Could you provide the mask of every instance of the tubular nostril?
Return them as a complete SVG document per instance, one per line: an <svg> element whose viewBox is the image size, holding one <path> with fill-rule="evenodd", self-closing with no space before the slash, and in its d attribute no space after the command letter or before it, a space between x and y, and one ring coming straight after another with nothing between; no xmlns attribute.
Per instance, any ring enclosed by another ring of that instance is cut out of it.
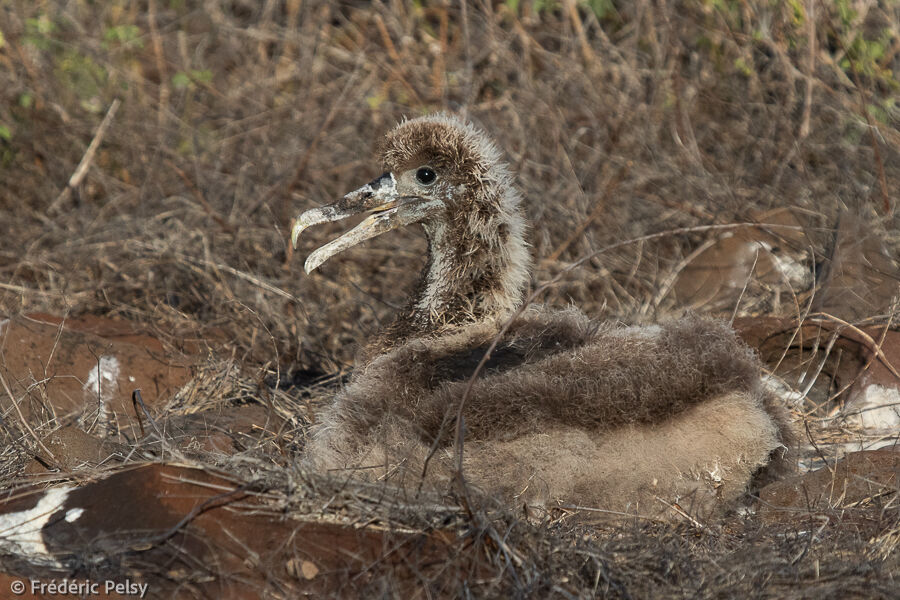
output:
<svg viewBox="0 0 900 600"><path fill-rule="evenodd" d="M392 177L389 171L376 178L368 184L370 188L374 191L376 191L386 184L392 181Z"/></svg>

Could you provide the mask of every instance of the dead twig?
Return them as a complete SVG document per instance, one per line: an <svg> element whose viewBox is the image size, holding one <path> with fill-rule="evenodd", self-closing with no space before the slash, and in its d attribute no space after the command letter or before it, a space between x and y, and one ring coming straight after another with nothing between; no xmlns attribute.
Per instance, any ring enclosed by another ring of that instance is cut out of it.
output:
<svg viewBox="0 0 900 600"><path fill-rule="evenodd" d="M630 161L622 166L613 178L608 183L588 217L583 221L569 237L552 252L547 261L552 262L556 261L567 248L585 232L585 231L607 208L607 201L611 195L627 175L633 163Z"/></svg>
<svg viewBox="0 0 900 600"><path fill-rule="evenodd" d="M809 0L807 3L807 13L806 17L807 25L808 51L808 59L806 83L803 110L799 132L799 142L802 142L809 135L812 103L812 93L814 82L816 47L816 33L815 6L816 0Z"/></svg>
<svg viewBox="0 0 900 600"><path fill-rule="evenodd" d="M204 210L220 227L224 232L232 233L236 231L236 227L227 222L224 218L215 211L198 188L194 184L185 172L169 159L164 160L168 166L172 168L190 190L195 198L200 204Z"/></svg>
<svg viewBox="0 0 900 600"><path fill-rule="evenodd" d="M857 92L859 101L859 111L866 123L877 171L884 216L892 215L892 209L883 160L876 135L876 127L873 123L868 108L868 100L860 79L856 63L849 55L845 44L840 35L835 35L835 38L847 56L853 78L854 86Z"/></svg>
<svg viewBox="0 0 900 600"><path fill-rule="evenodd" d="M142 418L139 410L138 409L138 397L140 394L140 389L135 389L132 393L132 403L136 418L137 418L142 439L144 437L146 436Z"/></svg>
<svg viewBox="0 0 900 600"><path fill-rule="evenodd" d="M659 496L655 496L655 499L671 509L689 522L695 527L700 530L704 529L704 525L698 521L684 510L681 506L674 502L669 502Z"/></svg>
<svg viewBox="0 0 900 600"><path fill-rule="evenodd" d="M757 247L755 254L753 263L737 300L732 314L729 320L729 326L733 326L734 321L737 315L746 290L755 273L759 257L759 251Z"/></svg>
<svg viewBox="0 0 900 600"><path fill-rule="evenodd" d="M163 48L162 41L157 24L157 11L156 0L148 0L148 21L152 43L156 69L157 69L159 81L159 98L157 110L157 118L160 136L164 135L164 127L166 118L165 111L169 104L170 92Z"/></svg>
<svg viewBox="0 0 900 600"><path fill-rule="evenodd" d="M97 129L95 134L80 162L65 187L47 209L48 213L55 214L70 199L73 192L83 181L93 161L98 148L111 124L122 101L117 98L113 101L104 118Z"/></svg>
<svg viewBox="0 0 900 600"><path fill-rule="evenodd" d="M0 373L0 383L10 399L23 426L33 438L40 448L45 452L47 456L53 463L54 468L59 468L58 462L55 456L44 444L27 421L22 412L19 404L2 373Z"/></svg>
<svg viewBox="0 0 900 600"><path fill-rule="evenodd" d="M586 64L591 65L596 64L596 58L587 39L581 19L577 7L575 0L566 0L565 4L568 15L578 39L580 50L582 57Z"/></svg>
<svg viewBox="0 0 900 600"><path fill-rule="evenodd" d="M839 324L851 330L864 339L870 349L888 370L900 381L900 374L881 349L886 337L886 334L890 327L890 321L884 328L882 334L881 339L877 342L866 332L842 319L828 313L814 313L811 317L829 320Z"/></svg>

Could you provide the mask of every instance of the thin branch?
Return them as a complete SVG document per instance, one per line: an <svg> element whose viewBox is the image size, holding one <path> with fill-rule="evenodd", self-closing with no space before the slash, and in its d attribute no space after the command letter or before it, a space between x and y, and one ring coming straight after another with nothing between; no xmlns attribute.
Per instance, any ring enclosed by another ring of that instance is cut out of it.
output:
<svg viewBox="0 0 900 600"><path fill-rule="evenodd" d="M51 451L46 447L27 421L22 412L19 404L2 373L0 373L0 383L10 399L22 424L40 447L54 464L54 468L59 468L57 459Z"/></svg>
<svg viewBox="0 0 900 600"><path fill-rule="evenodd" d="M68 182L66 186L48 208L48 212L52 214L60 209L69 199L74 191L81 183L85 177L93 161L98 148L111 124L120 105L121 101L117 98L112 103L81 160Z"/></svg>

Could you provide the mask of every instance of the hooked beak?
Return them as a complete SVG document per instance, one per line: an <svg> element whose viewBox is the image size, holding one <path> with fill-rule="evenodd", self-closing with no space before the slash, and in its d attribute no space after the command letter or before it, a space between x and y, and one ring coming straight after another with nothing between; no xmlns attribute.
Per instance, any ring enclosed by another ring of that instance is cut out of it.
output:
<svg viewBox="0 0 900 600"><path fill-rule="evenodd" d="M314 225L336 221L365 212L372 212L369 216L353 229L314 251L306 260L304 270L308 274L334 255L360 243L394 229L422 221L441 205L441 201L412 196L401 196L397 189L397 183L393 175L388 172L332 204L309 210L296 217L292 232L292 243L295 249L301 232Z"/></svg>

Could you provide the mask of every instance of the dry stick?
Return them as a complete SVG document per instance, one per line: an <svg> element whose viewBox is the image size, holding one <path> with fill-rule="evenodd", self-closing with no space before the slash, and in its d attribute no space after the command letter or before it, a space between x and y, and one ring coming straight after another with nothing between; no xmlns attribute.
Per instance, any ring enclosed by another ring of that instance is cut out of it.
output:
<svg viewBox="0 0 900 600"><path fill-rule="evenodd" d="M96 417L90 425L85 428L85 432L91 434L99 421L104 411L104 399L102 395L102 382L103 378L101 375L101 356L97 355L91 347L88 347L88 351L93 355L97 363L96 372L98 376L97 379L97 412Z"/></svg>
<svg viewBox="0 0 900 600"><path fill-rule="evenodd" d="M444 83L446 79L446 58L448 51L448 28L449 24L448 9L447 5L439 6L440 14L439 39L440 45L440 54L435 58L432 76L433 98L438 101L443 97L444 87Z"/></svg>
<svg viewBox="0 0 900 600"><path fill-rule="evenodd" d="M193 183L185 172L169 159L165 159L166 164L171 168L179 175L208 215L220 226L223 231L232 233L237 229L230 224L220 215L213 208L205 198L202 193Z"/></svg>
<svg viewBox="0 0 900 600"><path fill-rule="evenodd" d="M842 365L841 363L843 356L843 348L837 348L837 357L830 376L827 389L831 390L836 388L838 384L838 374ZM836 416L838 412L844 409L844 404L843 399L830 410L825 413L824 418L832 418ZM837 396L829 396L821 405L823 408L827 406L829 402L833 400ZM857 371L857 376L860 374Z"/></svg>
<svg viewBox="0 0 900 600"><path fill-rule="evenodd" d="M658 309L659 306L674 286L683 270L702 254L721 240L712 237L696 248L678 263L667 276L650 302L644 304L640 311L641 315L646 315L652 303L653 309Z"/></svg>
<svg viewBox="0 0 900 600"><path fill-rule="evenodd" d="M165 124L165 111L169 103L170 91L167 78L164 55L161 38L157 25L157 13L156 0L148 0L148 20L155 60L155 64L158 74L160 83L158 112L157 116L160 140L163 134L163 127Z"/></svg>
<svg viewBox="0 0 900 600"><path fill-rule="evenodd" d="M70 178L66 186L48 208L48 212L52 213L55 212L71 197L73 190L79 186L85 177L92 163L98 148L116 113L121 103L117 97L112 103L75 171Z"/></svg>
<svg viewBox="0 0 900 600"><path fill-rule="evenodd" d="M22 424L44 452L46 452L50 459L54 463L54 467L59 468L57 460L53 454L43 443L28 423L22 412L18 402L10 388L6 380L0 372L0 383L6 392L13 404Z"/></svg>
<svg viewBox="0 0 900 600"><path fill-rule="evenodd" d="M144 540L145 543L155 545L163 543L175 535L182 529L189 525L192 520L207 510L214 509L241 500L245 496L241 496L235 499L228 499L231 497L240 494L246 494L249 484L245 483L229 491L208 498L203 502L199 504L186 514L182 519L169 529L157 535L150 536Z"/></svg>
<svg viewBox="0 0 900 600"><path fill-rule="evenodd" d="M814 281L811 289L810 296L805 308L804 313L801 315L799 300L789 280L783 271L778 268L778 272L790 291L794 300L797 311L798 325L776 364L772 369L773 374L777 370L787 355L794 340L799 335L801 336L800 343L801 350L803 346L802 329L802 325L805 320L809 316L816 301L816 286ZM772 250L766 251L772 256Z"/></svg>
<svg viewBox="0 0 900 600"><path fill-rule="evenodd" d="M733 327L733 324L739 310L740 305L749 284L753 277L757 264L759 256L759 249L757 248L753 264L750 269L740 294L736 302L734 310L729 321L729 327Z"/></svg>
<svg viewBox="0 0 900 600"><path fill-rule="evenodd" d="M137 396L140 392L139 388L132 391L132 403L134 412L139 424L141 435L142 438L146 436L142 418L138 407Z"/></svg>
<svg viewBox="0 0 900 600"><path fill-rule="evenodd" d="M806 349L806 344L801 336L799 347L799 354L797 368L804 371L798 375L797 385L804 385L810 373L811 366L816 362L816 358L819 352L821 340L823 336L823 328L820 323L818 328L810 339L812 340L812 346L808 351L808 358L804 358L802 350Z"/></svg>
<svg viewBox="0 0 900 600"><path fill-rule="evenodd" d="M165 438L165 437L155 421L150 414L142 398L140 389L135 389L132 393L132 402L139 405L159 438L161 447L164 451L169 444ZM181 455L177 452L173 452L172 448L169 448L169 452L174 455L179 456Z"/></svg>
<svg viewBox="0 0 900 600"><path fill-rule="evenodd" d="M808 395L814 385L818 379L825 365L836 342L841 336L841 329L833 331L824 351L823 356L814 374L809 380L798 401L801 402L808 399ZM818 347L819 339L817 336L816 341ZM817 351L814 347L813 354ZM807 370L804 375L809 372Z"/></svg>
<svg viewBox="0 0 900 600"><path fill-rule="evenodd" d="M639 237L612 244L584 256L561 271L554 278L535 289L507 321L496 335L482 357L468 381L457 409L455 429L455 435L457 459L456 480L462 487L464 493L466 489L462 466L463 458L464 424L462 415L465 404L472 391L475 382L499 342L515 321L539 295L560 281L566 274L597 256L612 250L634 243L643 242L670 236L711 231L726 231L749 227L760 227L757 223L746 222L727 224L698 226L669 230ZM769 225L769 226L792 230L803 230L801 226L781 225Z"/></svg>
<svg viewBox="0 0 900 600"><path fill-rule="evenodd" d="M376 13L374 16L377 29L378 29L384 46L391 60L398 66L402 63L401 58L396 49L390 37L383 19L381 15Z"/></svg>
<svg viewBox="0 0 900 600"><path fill-rule="evenodd" d="M581 236L584 232L600 215L606 207L608 199L627 175L633 163L630 161L621 167L614 177L609 182L605 187L597 203L591 213L567 239L555 250L551 254L546 260L550 262L556 261L567 248L577 239Z"/></svg>
<svg viewBox="0 0 900 600"><path fill-rule="evenodd" d="M640 519L652 523L663 523L663 521L657 517L653 517L636 513L617 511L573 504L560 504L559 508L569 511L589 512L619 517L626 517L629 519ZM566 518L563 516L558 521Z"/></svg>
<svg viewBox="0 0 900 600"><path fill-rule="evenodd" d="M60 340L65 327L66 320L68 316L67 312L63 317L58 326L54 340L54 342L49 355L46 361L43 365L43 373L45 378L51 378L47 371L51 364L54 356L59 345Z"/></svg>
<svg viewBox="0 0 900 600"><path fill-rule="evenodd" d="M668 507L691 523L696 529L704 529L704 525L697 520L684 510L681 506L676 503L671 503L658 496L654 496L656 500Z"/></svg>
<svg viewBox="0 0 900 600"><path fill-rule="evenodd" d="M9 284L0 282L0 289L2 289L17 292L21 294L32 293L40 296L49 297L62 297L70 301L74 301L76 298L80 298L84 296L90 296L94 292L82 291L83 292L68 293L57 291L42 290L13 284Z"/></svg>
<svg viewBox="0 0 900 600"><path fill-rule="evenodd" d="M885 216L889 216L892 212L883 161L875 133L876 128L872 122L871 117L867 108L867 99L861 83L855 61L851 59L840 36L836 35L835 38L840 45L847 56L850 65L854 83L859 96L859 109L866 121L877 169L883 206L882 206Z"/></svg>
<svg viewBox="0 0 900 600"><path fill-rule="evenodd" d="M278 287L271 284L260 278L244 272L225 264L221 264L206 260L195 259L186 255L179 255L184 259L193 262L198 265L209 267L224 271L236 277L244 280L261 289L277 295L293 302L298 305L303 306L303 303L295 296Z"/></svg>
<svg viewBox="0 0 900 600"><path fill-rule="evenodd" d="M850 329L862 337L870 346L872 350L877 357L892 374L900 381L900 373L893 365L881 349L890 325L885 326L880 341L876 343L874 339L868 334L862 330L846 321L828 313L815 313L810 317L818 317L827 320L833 321Z"/></svg>
<svg viewBox="0 0 900 600"><path fill-rule="evenodd" d="M588 42L580 16L579 16L575 0L568 0L565 2L567 11L578 39L581 53L584 61L589 64L595 64L596 58Z"/></svg>
<svg viewBox="0 0 900 600"><path fill-rule="evenodd" d="M131 391L131 402L136 405L141 404L141 410L143 410L145 415L147 415L147 419L153 427L159 437L162 439L163 435L156 423L150 415L150 411L147 410L147 406L144 402L144 400L141 396L141 392L140 388Z"/></svg>
<svg viewBox="0 0 900 600"><path fill-rule="evenodd" d="M829 464L827 459L824 454L819 447L812 435L809 427L809 423L808 419L804 419L804 426L805 432L810 443L813 447L820 458L822 459L825 466L829 471L833 477L835 473L834 467Z"/></svg>
<svg viewBox="0 0 900 600"><path fill-rule="evenodd" d="M464 100L462 108L463 117L467 117L468 107L472 100L471 96L473 88L472 82L473 76L473 63L471 55L470 37L468 17L468 0L460 0L460 9L462 25L463 41L463 45L465 60L464 83L464 93L462 96Z"/></svg>
<svg viewBox="0 0 900 600"><path fill-rule="evenodd" d="M809 0L807 4L807 15L808 33L807 31L809 49L808 56L808 72L806 80L806 86L801 124L799 132L799 141L803 141L809 134L810 128L812 93L814 79L816 44L815 13L815 4L816 0Z"/></svg>

